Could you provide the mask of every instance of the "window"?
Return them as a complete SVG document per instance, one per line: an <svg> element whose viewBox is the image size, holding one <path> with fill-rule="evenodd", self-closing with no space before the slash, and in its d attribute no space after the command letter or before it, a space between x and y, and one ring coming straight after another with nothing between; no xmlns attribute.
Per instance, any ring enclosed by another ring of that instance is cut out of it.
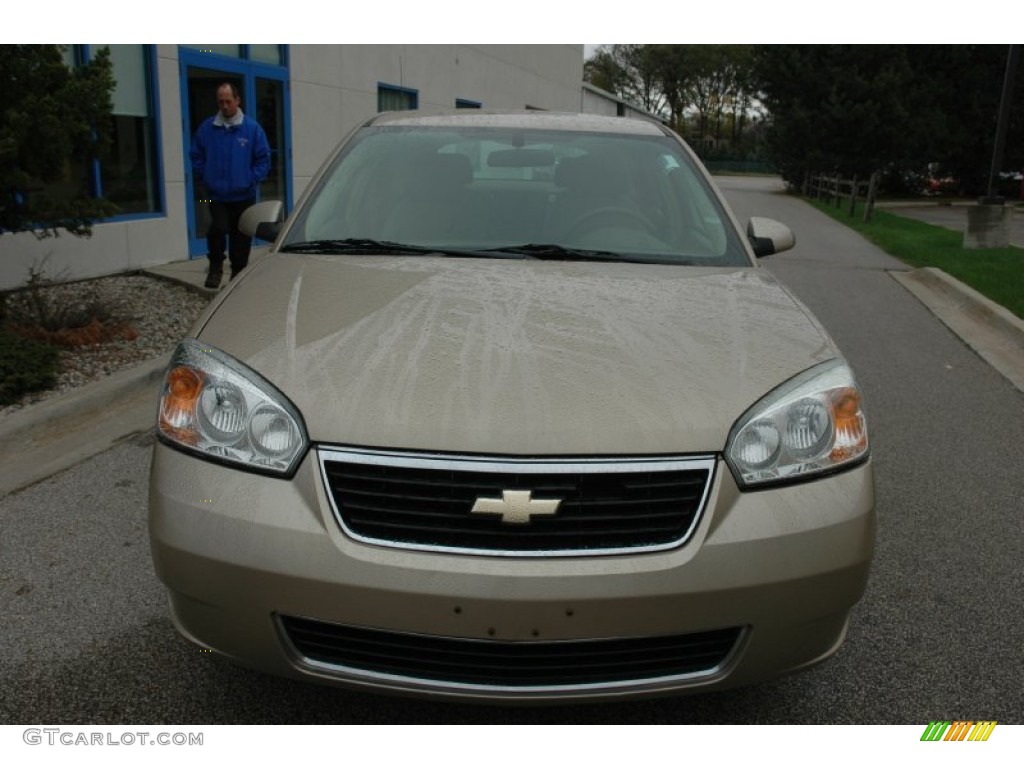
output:
<svg viewBox="0 0 1024 768"><path fill-rule="evenodd" d="M265 44L255 45L248 46L249 58L254 61L265 63L276 66L281 66L285 65L284 53L282 45L273 45Z"/></svg>
<svg viewBox="0 0 1024 768"><path fill-rule="evenodd" d="M212 54L230 58L241 59L264 63L274 66L286 66L285 46L272 44L235 45L209 44L191 45L185 44L180 47L191 49L203 54Z"/></svg>
<svg viewBox="0 0 1024 768"><path fill-rule="evenodd" d="M418 108L418 90L403 87L383 84L378 84L378 112L409 110L414 110Z"/></svg>
<svg viewBox="0 0 1024 768"><path fill-rule="evenodd" d="M483 106L481 102L457 98L455 101L455 107L458 109L479 109Z"/></svg>
<svg viewBox="0 0 1024 768"><path fill-rule="evenodd" d="M118 206L118 215L156 213L162 211L157 144L157 122L154 109L155 99L152 47L143 45L75 45L67 47L63 54L68 66L87 61L104 47L109 47L116 85L112 95L113 106L111 132L112 139L108 154L99 162L88 166L82 161L73 161L66 170L63 179L45 186L46 193L54 199L69 200L82 193L94 197L103 197Z"/></svg>
<svg viewBox="0 0 1024 768"><path fill-rule="evenodd" d="M210 44L201 44L199 45L185 45L182 47L192 48L196 49L199 53L216 54L239 59L242 55L242 46L238 45Z"/></svg>
<svg viewBox="0 0 1024 768"><path fill-rule="evenodd" d="M113 96L113 138L110 153L99 165L99 190L103 197L118 205L121 214L149 213L161 210L158 184L155 119L150 84L153 80L149 53L143 45L109 45L117 83ZM105 46L91 46L92 51Z"/></svg>

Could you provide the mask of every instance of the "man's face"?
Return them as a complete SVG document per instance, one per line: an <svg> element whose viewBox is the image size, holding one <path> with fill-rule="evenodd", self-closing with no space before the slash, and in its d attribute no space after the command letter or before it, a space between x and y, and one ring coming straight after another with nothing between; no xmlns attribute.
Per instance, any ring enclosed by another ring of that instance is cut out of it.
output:
<svg viewBox="0 0 1024 768"><path fill-rule="evenodd" d="M228 86L223 86L217 90L217 103L222 116L227 119L233 118L239 109L240 99L234 96L232 91Z"/></svg>

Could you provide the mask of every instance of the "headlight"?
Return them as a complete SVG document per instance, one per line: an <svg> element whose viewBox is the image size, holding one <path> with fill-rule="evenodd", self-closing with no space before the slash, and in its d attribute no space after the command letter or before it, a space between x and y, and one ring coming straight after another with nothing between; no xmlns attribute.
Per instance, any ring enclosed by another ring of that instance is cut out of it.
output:
<svg viewBox="0 0 1024 768"><path fill-rule="evenodd" d="M765 484L799 480L836 469L865 459L868 454L868 436L861 395L848 366L842 360L832 360L809 369L771 392L752 407L737 421L730 433L725 452L725 458L741 488L750 488Z"/></svg>
<svg viewBox="0 0 1024 768"><path fill-rule="evenodd" d="M167 442L216 460L275 475L290 475L305 452L308 442L303 421L295 407L266 379L224 353L192 339L185 339L176 349L165 377L159 405L158 435Z"/></svg>

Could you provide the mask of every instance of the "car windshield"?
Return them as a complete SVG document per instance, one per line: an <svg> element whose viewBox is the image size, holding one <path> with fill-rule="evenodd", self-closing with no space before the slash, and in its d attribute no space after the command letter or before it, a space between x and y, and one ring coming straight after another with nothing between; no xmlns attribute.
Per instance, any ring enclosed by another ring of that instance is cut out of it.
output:
<svg viewBox="0 0 1024 768"><path fill-rule="evenodd" d="M722 207L680 143L670 136L472 126L461 127L364 127L333 162L297 216L281 249L287 251L327 253L414 253L416 249L433 249L449 255L508 255L525 258L649 261L712 266L749 265L750 261Z"/></svg>

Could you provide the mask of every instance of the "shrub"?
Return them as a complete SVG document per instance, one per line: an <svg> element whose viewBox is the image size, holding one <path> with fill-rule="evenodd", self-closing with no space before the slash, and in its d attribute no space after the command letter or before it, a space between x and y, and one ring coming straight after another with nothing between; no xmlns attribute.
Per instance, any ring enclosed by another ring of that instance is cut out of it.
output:
<svg viewBox="0 0 1024 768"><path fill-rule="evenodd" d="M24 338L5 329L0 329L0 405L8 405L16 402L23 394L49 388L55 384L58 368L58 353L55 348L46 344Z"/></svg>
<svg viewBox="0 0 1024 768"><path fill-rule="evenodd" d="M41 265L29 268L29 276L23 289L11 293L0 307L0 320L3 326L26 338L65 348L92 345L120 339L131 341L138 337L130 321L116 304L100 298L93 289L80 299L70 300L60 292L63 275L51 280Z"/></svg>

